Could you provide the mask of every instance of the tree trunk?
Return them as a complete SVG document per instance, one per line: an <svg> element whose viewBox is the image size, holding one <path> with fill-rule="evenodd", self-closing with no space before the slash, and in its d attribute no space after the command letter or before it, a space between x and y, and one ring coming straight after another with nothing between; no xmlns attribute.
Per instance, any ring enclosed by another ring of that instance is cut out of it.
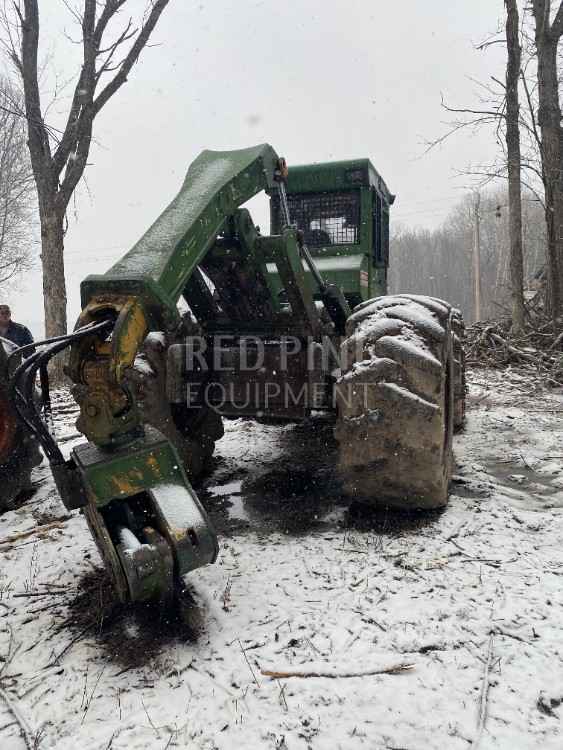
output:
<svg viewBox="0 0 563 750"><path fill-rule="evenodd" d="M519 121L519 107L518 86L521 63L521 49L518 36L519 30L517 0L505 0L507 13L506 30L507 49L506 88L506 136L508 163L509 223L511 296L512 306L512 328L515 333L520 333L524 327L523 260L522 235L521 172L521 163Z"/></svg>
<svg viewBox="0 0 563 750"><path fill-rule="evenodd" d="M474 198L474 210L473 214L474 224L473 263L474 302L474 322L479 322L482 318L482 294L481 271L481 264L480 229L480 193L476 192Z"/></svg>
<svg viewBox="0 0 563 750"><path fill-rule="evenodd" d="M67 305L64 260L64 215L59 215L54 207L40 211L41 225L41 242L42 250L41 255L43 278L43 290L45 325L45 332L47 339L67 332ZM51 379L54 385L61 385L64 378L63 369L63 355L58 355L52 362L50 373Z"/></svg>
<svg viewBox="0 0 563 750"><path fill-rule="evenodd" d="M551 316L556 327L561 313L561 277L560 270L563 257L563 196L561 190L561 159L560 136L561 113L559 101L557 69L557 49L558 39L547 32L538 33L538 25L536 22L536 41L538 60L538 93L539 99L538 120L541 132L542 148L542 161L545 191L547 239L548 281L548 299Z"/></svg>
<svg viewBox="0 0 563 750"><path fill-rule="evenodd" d="M120 88L127 82L129 74L146 46L157 23L169 0L151 0L147 3L139 27L130 19L119 34L111 24L121 12L128 0L83 0L83 13L66 3L73 17L80 22L83 61L71 100L65 127L55 138L53 129L46 124L41 103L38 59L40 23L39 0L15 0L0 7L1 26L6 30L0 41L22 79L28 135L28 146L38 195L41 231L44 303L46 332L48 338L67 332L66 293L64 274L64 219L67 206L86 168L95 117ZM61 382L63 375L60 360L53 369L54 380ZM48 3L41 3L47 13Z"/></svg>

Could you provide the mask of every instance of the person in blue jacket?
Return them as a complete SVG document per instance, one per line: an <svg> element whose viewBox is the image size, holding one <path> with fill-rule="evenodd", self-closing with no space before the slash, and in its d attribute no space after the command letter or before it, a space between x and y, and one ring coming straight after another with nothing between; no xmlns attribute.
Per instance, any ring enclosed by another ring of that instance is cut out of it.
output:
<svg viewBox="0 0 563 750"><path fill-rule="evenodd" d="M18 347L33 343L34 339L28 328L21 324L15 322L11 320L11 311L9 306L5 304L0 304L0 337L7 339L13 343Z"/></svg>

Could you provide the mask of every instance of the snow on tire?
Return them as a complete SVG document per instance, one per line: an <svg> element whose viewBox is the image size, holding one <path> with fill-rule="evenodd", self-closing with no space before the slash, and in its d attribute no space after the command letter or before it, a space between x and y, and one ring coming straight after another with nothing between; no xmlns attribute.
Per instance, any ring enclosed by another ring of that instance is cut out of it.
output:
<svg viewBox="0 0 563 750"><path fill-rule="evenodd" d="M342 345L342 374L336 385L338 416L335 432L339 445L339 470L346 492L357 500L375 505L403 508L434 508L446 505L453 460L452 451L454 374L452 309L449 304L435 298L401 294L370 300L355 308L347 323L347 336Z"/></svg>

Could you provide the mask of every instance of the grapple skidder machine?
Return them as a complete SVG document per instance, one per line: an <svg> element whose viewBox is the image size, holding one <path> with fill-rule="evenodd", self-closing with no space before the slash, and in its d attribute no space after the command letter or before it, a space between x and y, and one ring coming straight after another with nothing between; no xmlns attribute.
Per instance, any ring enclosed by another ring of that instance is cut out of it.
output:
<svg viewBox="0 0 563 750"><path fill-rule="evenodd" d="M179 194L135 245L105 274L86 277L81 286L82 312L73 333L47 344L20 372L14 386L19 406L37 426L65 506L82 509L122 601L171 597L187 572L216 560L217 537L189 481L204 469L222 432L222 417L253 416L265 419L302 420L317 411L334 413L343 491L363 502L405 508L433 508L446 504L452 461L452 432L463 419L462 321L458 312L440 299L404 294L385 297L389 246L389 208L394 198L368 159L287 168L270 145L229 152L204 151L191 166ZM77 426L87 439L66 458L30 412L29 381L39 367L65 346L70 346L68 372L80 410ZM262 235L243 205L261 190L270 196L271 235Z"/></svg>

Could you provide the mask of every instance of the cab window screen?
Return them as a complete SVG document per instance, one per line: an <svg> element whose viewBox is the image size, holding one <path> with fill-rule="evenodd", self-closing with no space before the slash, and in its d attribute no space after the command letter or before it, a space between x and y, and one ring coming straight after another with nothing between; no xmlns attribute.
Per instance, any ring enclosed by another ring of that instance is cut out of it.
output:
<svg viewBox="0 0 563 750"><path fill-rule="evenodd" d="M305 243L310 247L359 243L360 219L360 196L359 191L349 191L313 194L288 194L288 200L291 222L295 224L304 234ZM279 205L279 200L274 198L272 204L272 232L276 234L281 231Z"/></svg>

